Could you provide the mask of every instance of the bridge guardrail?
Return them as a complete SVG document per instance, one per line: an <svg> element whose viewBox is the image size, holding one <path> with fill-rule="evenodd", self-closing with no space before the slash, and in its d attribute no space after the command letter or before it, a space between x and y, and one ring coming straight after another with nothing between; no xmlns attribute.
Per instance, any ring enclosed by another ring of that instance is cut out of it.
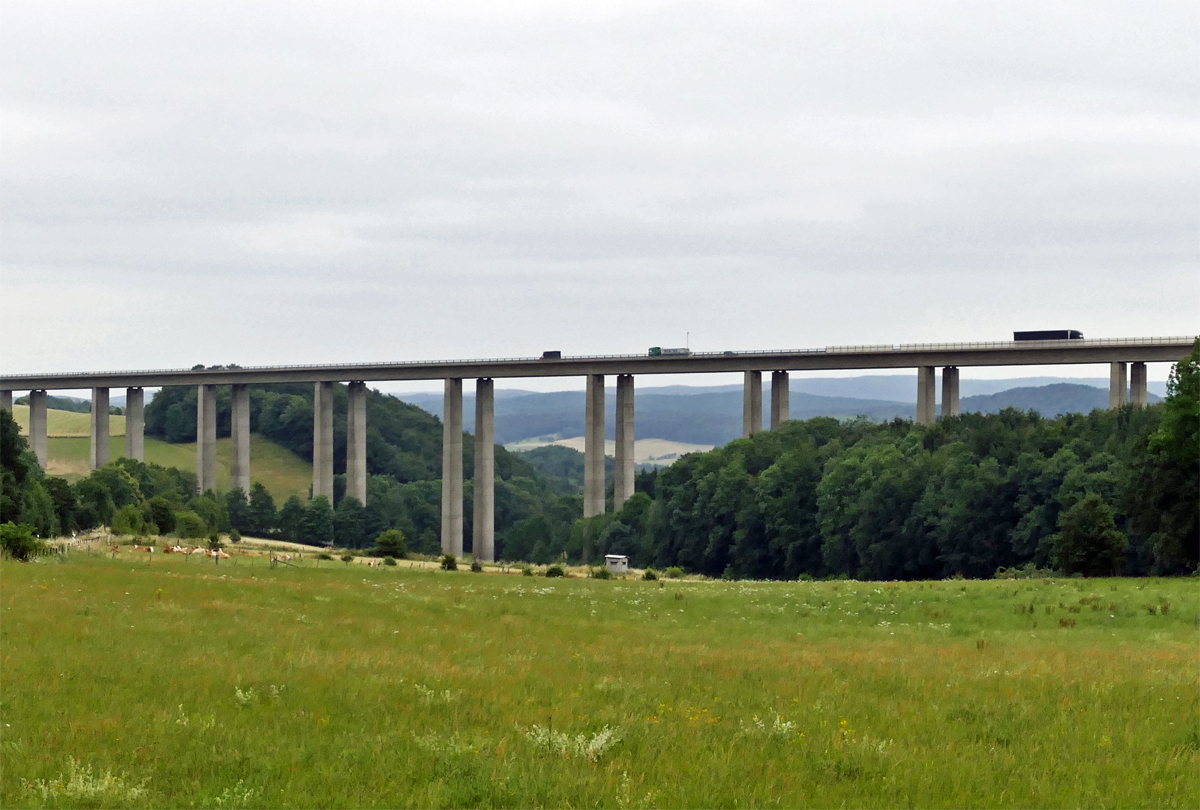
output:
<svg viewBox="0 0 1200 810"><path fill-rule="evenodd" d="M1040 341L1004 341L953 343L893 344L863 344L804 349L694 352L687 356L654 358L660 362L700 357L770 357L825 353L849 354L860 353L990 350L1010 350L1016 348L1095 348L1136 345L1150 346L1192 342L1196 336L1174 336L1142 338L1110 338ZM350 363L294 364L196 369L179 368L37 373L4 372L0 375L27 378L60 378L136 374L176 374L193 372L199 375L207 371L217 374L232 370L254 372L313 369L348 369L405 366L521 363L554 364L566 361L631 360L649 359L646 354L605 354L595 355L563 356L560 360L548 360L538 357L486 358L435 360L412 360Z"/></svg>

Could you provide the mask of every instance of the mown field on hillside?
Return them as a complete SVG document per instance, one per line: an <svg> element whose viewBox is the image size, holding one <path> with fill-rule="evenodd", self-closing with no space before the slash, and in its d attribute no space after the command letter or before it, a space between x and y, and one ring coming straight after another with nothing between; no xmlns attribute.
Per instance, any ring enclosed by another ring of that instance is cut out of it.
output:
<svg viewBox="0 0 1200 810"><path fill-rule="evenodd" d="M117 560L75 552L66 562L1 563L0 684L3 703L0 802L4 807L63 806L215 807L576 806L635 807L767 806L938 807L1195 807L1200 793L1197 591L1195 579L769 583L600 581L322 564L274 568L242 556L216 566L167 555L121 554Z"/></svg>
<svg viewBox="0 0 1200 810"><path fill-rule="evenodd" d="M85 412L76 412L53 409L47 409L47 436L52 437L88 437L90 433L90 414ZM28 436L29 428L29 405L14 405L12 413L14 419L20 427L22 435ZM111 436L124 436L125 428L125 416L111 415L109 428Z"/></svg>
<svg viewBox="0 0 1200 810"><path fill-rule="evenodd" d="M307 500L312 478L311 463L303 460L290 451L257 434L250 434L252 481L263 483L277 503L281 504L293 494ZM48 460L46 474L61 476L72 482L88 475L89 455L88 438L47 438ZM146 437L144 447L147 462L194 472L196 463L196 444L174 444ZM228 491L231 461L230 438L216 440L217 491ZM113 437L110 441L110 458L116 459L124 455L124 437Z"/></svg>

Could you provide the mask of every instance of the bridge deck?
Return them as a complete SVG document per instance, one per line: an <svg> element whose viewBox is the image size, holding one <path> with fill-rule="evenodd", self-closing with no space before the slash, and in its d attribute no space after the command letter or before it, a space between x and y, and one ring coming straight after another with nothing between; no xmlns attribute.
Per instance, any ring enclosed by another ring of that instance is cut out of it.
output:
<svg viewBox="0 0 1200 810"><path fill-rule="evenodd" d="M802 350L734 352L698 352L685 356L605 355L564 357L560 359L518 358L251 367L230 369L171 369L0 375L0 390L46 389L53 390L99 387L154 387L176 385L337 381L377 381L576 376L591 374L648 374L878 369L929 366L1009 366L1133 362L1177 362L1189 353L1194 337L1148 337L1047 341L836 346Z"/></svg>

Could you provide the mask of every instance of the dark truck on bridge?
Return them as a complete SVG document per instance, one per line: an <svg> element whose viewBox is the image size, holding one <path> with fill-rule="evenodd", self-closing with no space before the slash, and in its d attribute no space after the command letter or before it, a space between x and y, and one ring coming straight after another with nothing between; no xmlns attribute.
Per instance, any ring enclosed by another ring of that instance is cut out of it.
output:
<svg viewBox="0 0 1200 810"><path fill-rule="evenodd" d="M1082 332L1075 330L1044 330L1040 331L1014 331L1014 341L1068 340L1083 339Z"/></svg>
<svg viewBox="0 0 1200 810"><path fill-rule="evenodd" d="M687 348L672 348L650 347L648 355L652 357L665 356L689 356L691 351Z"/></svg>

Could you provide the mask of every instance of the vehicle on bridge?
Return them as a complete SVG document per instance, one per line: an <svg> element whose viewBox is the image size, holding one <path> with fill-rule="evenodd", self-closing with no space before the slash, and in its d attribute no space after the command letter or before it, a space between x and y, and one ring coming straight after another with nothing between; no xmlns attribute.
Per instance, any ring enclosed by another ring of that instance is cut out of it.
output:
<svg viewBox="0 0 1200 810"><path fill-rule="evenodd" d="M550 351L544 351L542 355L543 360L561 360L561 351L552 350Z"/></svg>
<svg viewBox="0 0 1200 810"><path fill-rule="evenodd" d="M690 356L690 349L686 348L671 348L651 347L648 354L652 357L665 356Z"/></svg>
<svg viewBox="0 0 1200 810"><path fill-rule="evenodd" d="M1084 335L1080 331L1074 330L1043 330L1041 331L1020 331L1014 332L1014 341L1066 340L1084 339Z"/></svg>

